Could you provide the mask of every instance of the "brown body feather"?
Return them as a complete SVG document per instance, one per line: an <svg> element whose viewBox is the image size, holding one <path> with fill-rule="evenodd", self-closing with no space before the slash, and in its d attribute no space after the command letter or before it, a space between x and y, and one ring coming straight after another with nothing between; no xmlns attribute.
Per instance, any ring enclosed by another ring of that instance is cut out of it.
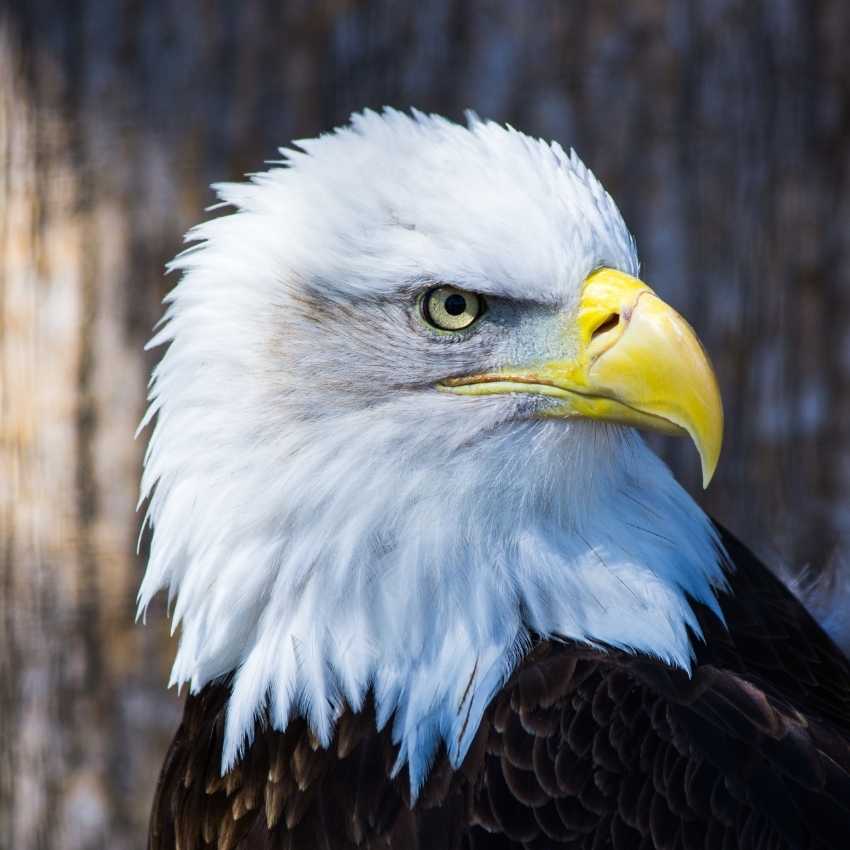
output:
<svg viewBox="0 0 850 850"><path fill-rule="evenodd" d="M687 850L850 847L850 664L794 597L737 540L723 534L736 569L731 578L732 593L721 600L728 630L706 609L698 612L705 633L692 678L648 658L548 641L539 642L492 703L462 768L453 772L444 756L439 758L415 806L411 808L406 774L389 778L395 755L388 731L376 732L372 707L341 717L331 749L319 749L300 718L278 733L259 720L253 744L240 764L223 777L218 774L229 685L224 680L187 699L184 718L168 754L153 804L150 850L233 848L471 850L562 848L681 848Z"/></svg>

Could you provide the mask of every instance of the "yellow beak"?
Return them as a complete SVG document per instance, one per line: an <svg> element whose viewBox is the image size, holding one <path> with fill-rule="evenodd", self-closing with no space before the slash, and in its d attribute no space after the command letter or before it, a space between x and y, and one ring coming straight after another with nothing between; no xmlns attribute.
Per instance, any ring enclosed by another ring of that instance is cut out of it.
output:
<svg viewBox="0 0 850 850"><path fill-rule="evenodd" d="M502 369L493 373L446 379L439 386L443 390L466 395L527 392L559 398L562 403L546 411L546 416L569 417L575 416L620 423L678 435L690 435L700 455L704 487L708 486L718 463L722 443L723 411L717 382L709 360L690 325L640 280L606 267L592 274L585 282L576 320L565 329L564 349L572 354L568 357L526 367Z"/></svg>

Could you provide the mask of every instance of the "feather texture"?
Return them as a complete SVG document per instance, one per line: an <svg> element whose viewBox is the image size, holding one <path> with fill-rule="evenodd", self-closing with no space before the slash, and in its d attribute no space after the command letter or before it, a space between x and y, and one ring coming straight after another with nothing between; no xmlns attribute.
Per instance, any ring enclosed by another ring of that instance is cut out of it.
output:
<svg viewBox="0 0 850 850"><path fill-rule="evenodd" d="M543 640L535 645L488 708L460 771L453 770L443 750L412 809L406 778L390 776L395 757L391 735L375 730L374 704L369 699L358 713L345 710L336 730L334 749L313 749L304 720L295 720L281 733L260 720L250 750L224 786L205 790L202 770L187 771L187 765L216 759L223 743L222 727L229 682L214 683L187 700L186 714L163 770L153 814L150 850L171 850L178 834L181 848L242 847L404 848L408 850L515 850L535 848L681 848L685 850L844 849L850 829L850 665L794 597L732 537L725 538L737 568L732 579L734 594L723 599L728 631L707 607L697 609L708 642L700 647L692 676L653 659Z"/></svg>
<svg viewBox="0 0 850 850"><path fill-rule="evenodd" d="M379 723L398 747L395 771L405 767L415 795L441 746L456 768L464 761L487 706L538 634L638 651L688 669L698 628L691 601L717 607L715 593L724 587L722 550L709 521L631 429L585 421L545 421L536 416L552 399L509 395L472 399L441 395L433 383L451 374L472 373L529 358L566 356L563 327L576 309L583 279L603 263L636 274L635 246L612 200L574 154L496 124L473 121L467 129L438 118L387 111L354 116L351 125L285 152L284 165L217 190L237 210L192 230L193 246L171 264L181 275L152 344L169 346L153 375L146 423L153 423L142 486L153 534L149 561L138 599L140 615L158 590L167 592L180 642L171 680L196 694L225 674L233 674L220 765L229 769L250 746L258 718L283 732L293 716L304 717L322 748L331 744L343 706L358 710L371 693ZM483 293L489 310L474 332L449 339L430 332L417 317L417 295L438 281Z"/></svg>

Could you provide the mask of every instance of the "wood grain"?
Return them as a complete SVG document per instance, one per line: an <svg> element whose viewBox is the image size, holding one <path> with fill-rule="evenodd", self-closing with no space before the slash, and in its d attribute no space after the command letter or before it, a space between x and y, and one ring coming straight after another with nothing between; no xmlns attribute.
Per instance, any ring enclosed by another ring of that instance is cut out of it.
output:
<svg viewBox="0 0 850 850"><path fill-rule="evenodd" d="M448 0L433 3L161 0L8 0L0 6L0 848L140 848L158 766L178 719L178 700L164 689L173 649L164 618L154 611L146 629L133 624L133 599L143 563L135 554L138 517L134 511L143 441L132 440L154 355L142 351L169 285L161 270L212 197L207 184L257 169L290 140L323 131L362 106L411 105L461 118L464 107L576 147L618 200L641 248L644 277L693 322L716 363L727 410L727 439L718 475L707 494L699 492L697 458L683 442L659 445L696 498L770 560L819 566L833 557L850 524L850 67L845 58L850 9L842 0L664 2Z"/></svg>

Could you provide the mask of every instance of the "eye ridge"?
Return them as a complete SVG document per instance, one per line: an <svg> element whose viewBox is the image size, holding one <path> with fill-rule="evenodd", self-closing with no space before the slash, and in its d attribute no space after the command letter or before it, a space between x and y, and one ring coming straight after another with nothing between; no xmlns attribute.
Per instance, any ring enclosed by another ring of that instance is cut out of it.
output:
<svg viewBox="0 0 850 850"><path fill-rule="evenodd" d="M483 314L485 307L484 299L475 293L462 290L450 285L441 285L428 290L424 295L422 301L422 314L426 322L438 330L456 332L467 329Z"/></svg>

